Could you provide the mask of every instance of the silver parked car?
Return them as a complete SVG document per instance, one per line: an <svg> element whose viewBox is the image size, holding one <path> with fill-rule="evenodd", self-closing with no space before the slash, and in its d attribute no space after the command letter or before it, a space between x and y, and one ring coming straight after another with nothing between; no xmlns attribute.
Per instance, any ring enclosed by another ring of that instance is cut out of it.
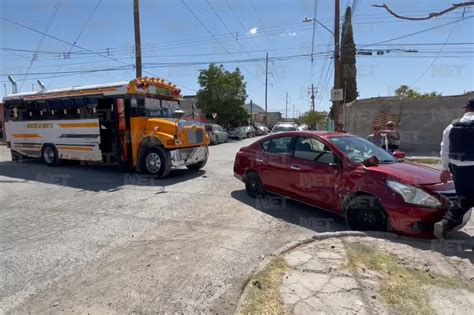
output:
<svg viewBox="0 0 474 315"><path fill-rule="evenodd" d="M229 129L228 135L229 133L229 138L239 139L239 140L247 138L247 127L237 127L230 130Z"/></svg>
<svg viewBox="0 0 474 315"><path fill-rule="evenodd" d="M209 136L211 144L217 144L227 142L229 137L228 133L219 125L215 124L207 125L207 129Z"/></svg>

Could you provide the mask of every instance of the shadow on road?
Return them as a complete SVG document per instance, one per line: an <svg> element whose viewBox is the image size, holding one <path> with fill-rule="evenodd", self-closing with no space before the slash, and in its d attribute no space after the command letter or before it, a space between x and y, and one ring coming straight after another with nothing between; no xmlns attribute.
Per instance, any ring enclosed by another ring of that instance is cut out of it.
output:
<svg viewBox="0 0 474 315"><path fill-rule="evenodd" d="M271 216L285 221L292 224L295 224L319 233L324 232L349 230L345 223L345 220L341 217L318 208L310 206L275 195L270 195L262 199L253 199L248 196L245 190L238 190L231 193L233 198ZM442 243L437 240L420 239L398 235L394 233L384 232L367 232L367 234L372 237L400 243L423 250L435 251L447 256L456 256L468 260L474 264L474 241L472 236L462 231L450 233L448 239Z"/></svg>
<svg viewBox="0 0 474 315"><path fill-rule="evenodd" d="M24 181L32 181L81 189L91 191L114 191L125 185L146 186L156 186L158 187L169 186L203 176L206 170L192 171L185 168L172 170L167 178L159 179L150 175L144 175L132 172L125 172L117 166L111 165L81 165L76 162L70 162L66 161L63 165L56 167L49 167L38 160L27 160L20 163L15 163L10 161L0 162L0 176L9 177L5 180L0 179L0 183L10 183L12 184Z"/></svg>
<svg viewBox="0 0 474 315"><path fill-rule="evenodd" d="M249 197L244 189L231 192L231 196L235 199L255 209L278 219L281 219L289 223L301 226L319 233L323 232L338 231L343 231L348 229L343 218L334 214L291 200L275 195L268 195L264 198L254 199Z"/></svg>

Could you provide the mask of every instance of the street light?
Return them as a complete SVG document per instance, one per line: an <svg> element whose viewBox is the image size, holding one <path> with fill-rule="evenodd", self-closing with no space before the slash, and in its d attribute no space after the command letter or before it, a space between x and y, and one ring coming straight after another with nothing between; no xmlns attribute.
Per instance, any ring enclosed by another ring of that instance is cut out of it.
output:
<svg viewBox="0 0 474 315"><path fill-rule="evenodd" d="M305 19L301 22L306 23L315 22L322 26L325 29L333 35L334 35L334 32L322 23L317 19L315 18L311 18L305 17Z"/></svg>

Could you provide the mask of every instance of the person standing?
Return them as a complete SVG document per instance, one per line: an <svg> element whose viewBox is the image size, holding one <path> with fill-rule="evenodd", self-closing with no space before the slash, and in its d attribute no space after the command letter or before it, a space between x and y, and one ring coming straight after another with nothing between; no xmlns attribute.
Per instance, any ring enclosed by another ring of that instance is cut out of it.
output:
<svg viewBox="0 0 474 315"><path fill-rule="evenodd" d="M446 232L461 224L464 216L474 205L474 98L470 98L467 102L464 108L465 113L461 119L452 123L444 130L441 145L441 152L440 152L443 170L440 176L440 179L444 184L453 178L458 202L454 203L444 216L442 220L434 225L434 235L439 239L444 239Z"/></svg>
<svg viewBox="0 0 474 315"><path fill-rule="evenodd" d="M389 152L393 153L395 151L399 150L400 144L400 134L397 127L396 128L395 122L391 121L388 121L386 125L387 130L383 130L379 132L386 134L386 146Z"/></svg>
<svg viewBox="0 0 474 315"><path fill-rule="evenodd" d="M383 147L384 145L384 137L380 134L381 126L377 124L376 123L373 127L372 133L369 136L368 134L367 140L379 147Z"/></svg>
<svg viewBox="0 0 474 315"><path fill-rule="evenodd" d="M344 124L342 123L337 123L336 125L335 132L339 132L346 133L348 132L344 130Z"/></svg>

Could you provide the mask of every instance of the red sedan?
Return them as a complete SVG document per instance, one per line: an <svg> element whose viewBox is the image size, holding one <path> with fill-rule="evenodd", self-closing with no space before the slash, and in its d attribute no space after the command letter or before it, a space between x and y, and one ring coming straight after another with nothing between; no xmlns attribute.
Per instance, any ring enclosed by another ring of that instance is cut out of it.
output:
<svg viewBox="0 0 474 315"><path fill-rule="evenodd" d="M343 216L350 228L358 230L388 230L411 236L432 237L433 224L439 221L448 208L451 200L456 198L453 182L442 184L439 179L440 171L429 167L399 161L395 157L368 141L359 137L343 133L325 132L295 131L270 135L246 147L241 148L236 156L234 164L234 175L245 183L247 193L253 198L261 197L268 192L290 198ZM464 226L467 222L470 216L470 211L465 217Z"/></svg>

